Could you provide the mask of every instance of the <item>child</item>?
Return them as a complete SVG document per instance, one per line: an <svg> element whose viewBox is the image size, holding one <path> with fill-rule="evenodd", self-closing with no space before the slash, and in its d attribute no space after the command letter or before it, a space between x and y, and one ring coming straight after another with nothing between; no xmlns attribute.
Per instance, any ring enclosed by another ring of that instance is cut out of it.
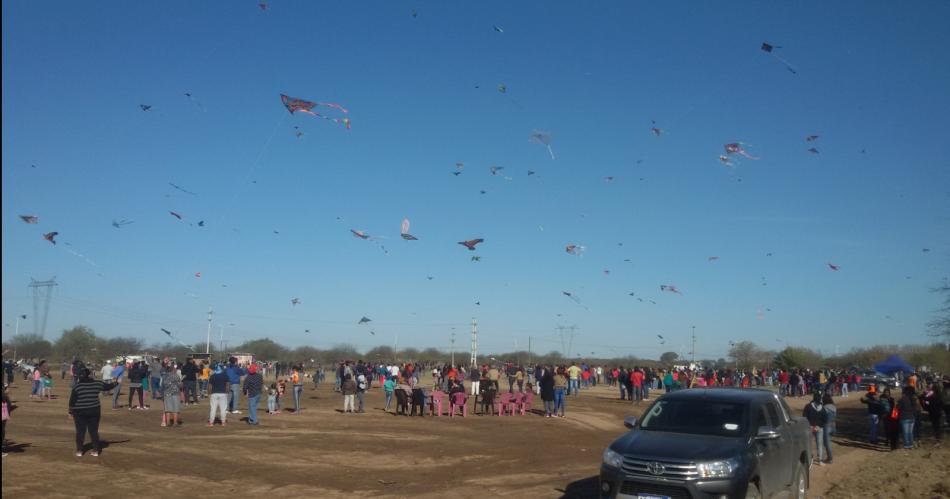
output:
<svg viewBox="0 0 950 499"><path fill-rule="evenodd" d="M277 384L273 382L270 386L267 393L268 394L267 403L267 414L276 414L277 398Z"/></svg>
<svg viewBox="0 0 950 499"><path fill-rule="evenodd" d="M52 400L52 377L49 371L48 371L43 374L42 381L43 384L41 398L45 398L48 400Z"/></svg>
<svg viewBox="0 0 950 499"><path fill-rule="evenodd" d="M285 392L286 388L286 380L282 377L278 382L277 388L276 401L276 414L281 414L281 402Z"/></svg>
<svg viewBox="0 0 950 499"><path fill-rule="evenodd" d="M5 434L5 428L11 412L16 408L12 404L7 393L7 385L4 385L2 395L2 430L0 430L0 443L4 444L6 443ZM2 451L2 457L7 457L8 453Z"/></svg>

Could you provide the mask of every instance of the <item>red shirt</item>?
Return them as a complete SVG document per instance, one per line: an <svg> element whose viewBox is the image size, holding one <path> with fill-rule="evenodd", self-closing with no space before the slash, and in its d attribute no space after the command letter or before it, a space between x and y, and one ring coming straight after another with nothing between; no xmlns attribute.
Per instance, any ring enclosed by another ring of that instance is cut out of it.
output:
<svg viewBox="0 0 950 499"><path fill-rule="evenodd" d="M631 381L633 386L637 387L641 387L644 376L642 372L638 371L634 371L630 376Z"/></svg>
<svg viewBox="0 0 950 499"><path fill-rule="evenodd" d="M588 371L583 371L582 376L582 377L584 380L588 380L590 377L590 372Z"/></svg>

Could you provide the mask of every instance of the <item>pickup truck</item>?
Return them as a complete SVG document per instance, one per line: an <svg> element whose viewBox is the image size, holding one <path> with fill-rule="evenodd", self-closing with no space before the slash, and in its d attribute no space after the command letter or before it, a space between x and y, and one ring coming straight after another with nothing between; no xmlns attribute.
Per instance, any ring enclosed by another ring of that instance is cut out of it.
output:
<svg viewBox="0 0 950 499"><path fill-rule="evenodd" d="M639 421L633 417L626 418L623 424L631 430L613 442L604 452L600 475L600 494L602 498L641 499L740 499L790 497L804 499L807 493L811 460L811 434L807 419L793 416L788 404L773 392L754 389L708 388L676 391L662 396L651 404Z"/></svg>

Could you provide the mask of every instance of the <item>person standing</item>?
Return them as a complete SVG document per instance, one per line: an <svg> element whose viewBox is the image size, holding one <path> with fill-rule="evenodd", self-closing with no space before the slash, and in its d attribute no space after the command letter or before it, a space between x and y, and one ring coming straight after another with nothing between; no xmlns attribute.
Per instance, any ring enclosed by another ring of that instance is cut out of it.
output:
<svg viewBox="0 0 950 499"><path fill-rule="evenodd" d="M100 379L103 381L110 381L112 378L112 374L113 368L110 361L106 360L103 366L100 371Z"/></svg>
<svg viewBox="0 0 950 499"><path fill-rule="evenodd" d="M181 369L185 394L185 402L189 405L197 405L198 401L197 388L197 377L199 370L198 366L195 363L195 359L189 359Z"/></svg>
<svg viewBox="0 0 950 499"><path fill-rule="evenodd" d="M825 428L823 434L823 442L827 455L826 464L832 464L832 441L831 437L836 433L837 408L834 404L831 394L826 392L823 396L822 400L822 404L825 415Z"/></svg>
<svg viewBox="0 0 950 499"><path fill-rule="evenodd" d="M555 412L558 417L565 417L565 393L568 389L568 378L563 367L558 367L555 375L554 376L554 390Z"/></svg>
<svg viewBox="0 0 950 499"><path fill-rule="evenodd" d="M91 372L88 368L83 367L80 371L77 383L71 392L68 404L68 411L75 424L76 434L76 457L83 457L85 435L88 431L92 441L93 447L91 455L98 458L101 449L98 430L101 416L100 393L106 391L115 386L114 382L96 380L92 377Z"/></svg>
<svg viewBox="0 0 950 499"><path fill-rule="evenodd" d="M181 392L182 379L175 369L168 369L164 374L160 375L160 389L164 406L162 427L166 426L181 425L179 418L181 407L180 391Z"/></svg>
<svg viewBox="0 0 950 499"><path fill-rule="evenodd" d="M216 365L214 372L209 379L209 385L210 411L208 425L209 427L214 425L215 415L216 409L220 414L220 419L222 426L226 426L226 422L228 399L230 391L230 385L229 378L220 365Z"/></svg>
<svg viewBox="0 0 950 499"><path fill-rule="evenodd" d="M912 449L914 446L914 430L915 422L920 412L920 407L916 397L914 386L906 386L903 390L901 399L897 403L899 422L904 442L904 449Z"/></svg>
<svg viewBox="0 0 950 499"><path fill-rule="evenodd" d="M881 417L885 413L883 404L878 400L874 391L869 391L866 398L860 398L861 403L866 404L867 408L869 423L869 443L876 446L878 442L878 434Z"/></svg>
<svg viewBox="0 0 950 499"><path fill-rule="evenodd" d="M163 367L160 360L157 358L152 358L147 364L148 373L147 378L150 382L151 391L150 395L152 400L156 400L160 398L162 393L162 379L161 381Z"/></svg>
<svg viewBox="0 0 950 499"><path fill-rule="evenodd" d="M540 390L540 396L543 402L545 410L545 417L551 418L555 413L555 383L553 373L551 369L544 369L544 372L540 376L539 384Z"/></svg>
<svg viewBox="0 0 950 499"><path fill-rule="evenodd" d="M368 386L367 380L365 374L359 374L357 377L357 390L356 394L357 402L357 413L365 413L365 403L364 399Z"/></svg>
<svg viewBox="0 0 950 499"><path fill-rule="evenodd" d="M230 398L228 406L229 412L233 414L240 414L239 408L239 404L241 392L241 377L245 375L246 371L238 365L236 357L229 357L229 364L225 371L228 378L230 389Z"/></svg>
<svg viewBox="0 0 950 499"><path fill-rule="evenodd" d="M572 362L570 367L567 370L567 372L569 383L567 390L567 394L571 396L572 392L574 397L579 397L580 378L582 370L577 366L575 362Z"/></svg>
<svg viewBox="0 0 950 499"><path fill-rule="evenodd" d="M147 372L140 361L136 361L128 372L129 382L129 396L128 409L132 411L132 404L135 393L138 392L138 404L137 409L145 409L144 398L142 387L142 380L147 376Z"/></svg>
<svg viewBox="0 0 950 499"><path fill-rule="evenodd" d="M350 412L355 412L354 405L354 400L357 389L357 385L353 380L351 375L345 373L343 382L341 385L341 390L344 400L344 404L343 413Z"/></svg>
<svg viewBox="0 0 950 499"><path fill-rule="evenodd" d="M291 376L293 395L295 406L294 415L299 415L301 408L300 400L304 386L302 365L296 365L291 368Z"/></svg>
<svg viewBox="0 0 950 499"><path fill-rule="evenodd" d="M119 407L118 402L121 390L121 382L126 369L125 364L125 358L121 362L117 362L117 365L111 370L111 375L114 385L112 409L116 411Z"/></svg>
<svg viewBox="0 0 950 499"><path fill-rule="evenodd" d="M255 364L251 364L248 368L248 374L245 378L243 388L244 393L247 397L248 409L248 418L247 423L250 425L258 425L259 421L257 417L257 409L260 399L264 383L263 376L259 373Z"/></svg>
<svg viewBox="0 0 950 499"><path fill-rule="evenodd" d="M812 402L804 407L803 415L808 421L816 444L817 464L820 466L824 465L824 428L827 420L827 416L823 409L821 395L818 393L814 393Z"/></svg>
<svg viewBox="0 0 950 499"><path fill-rule="evenodd" d="M201 363L198 379L198 385L199 397L203 399L207 397L207 387L210 377L211 371L206 360Z"/></svg>
<svg viewBox="0 0 950 499"><path fill-rule="evenodd" d="M944 397L943 387L939 379L932 381L929 391L924 394L924 401L932 426L935 439L940 443L942 436L942 432L943 414L945 402Z"/></svg>

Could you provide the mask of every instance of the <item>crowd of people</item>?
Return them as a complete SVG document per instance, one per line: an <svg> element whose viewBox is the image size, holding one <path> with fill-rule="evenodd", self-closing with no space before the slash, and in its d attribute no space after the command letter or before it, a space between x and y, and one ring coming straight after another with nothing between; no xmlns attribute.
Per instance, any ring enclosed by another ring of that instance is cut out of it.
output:
<svg viewBox="0 0 950 499"><path fill-rule="evenodd" d="M333 389L342 396L342 414L366 413L365 395L376 382L385 396L384 411L407 416L436 411L446 399L453 413L471 400L474 414L495 414L510 407L529 409L536 395L544 403L536 411L546 417L565 417L568 398L599 384L618 389L620 398L637 404L650 400L650 393L707 387L775 387L780 395L791 397L813 396L803 413L813 430L818 463L832 463L831 437L836 433L837 412L833 397L860 391L863 378L856 370L764 369L708 369L596 366L583 363L525 366L512 362L494 362L473 368L452 365L415 362L400 364L342 361L330 370L315 364L308 371L302 363L261 362L241 364L234 356L219 364L193 358L183 362L154 358L132 361L106 361L97 370L78 361L62 363L61 380L70 379L69 412L76 426L77 454L81 456L86 433L92 438L92 455L99 455L98 428L103 394L113 410L119 410L123 389L127 394L127 410L148 410L156 400L162 403L161 427L181 427L181 407L209 400L208 426L228 425L228 415L239 415L243 406L249 413L243 421L250 425L259 425L258 407L265 396L267 415L281 415L288 393L292 398L291 414L300 414L306 378L310 378L315 389L326 380L328 370L335 374ZM861 402L867 405L870 443L877 445L881 425L889 448L896 449L902 436L905 449L919 444L923 418L929 419L934 437L939 440L950 413L946 391L950 382L932 377L920 382L916 374L908 376L897 400L887 390L871 384ZM15 370L20 368L26 381L32 380L31 398L51 400L53 378L49 365L43 360L33 363L3 362L7 384L12 383ZM13 407L4 391L4 430Z"/></svg>

